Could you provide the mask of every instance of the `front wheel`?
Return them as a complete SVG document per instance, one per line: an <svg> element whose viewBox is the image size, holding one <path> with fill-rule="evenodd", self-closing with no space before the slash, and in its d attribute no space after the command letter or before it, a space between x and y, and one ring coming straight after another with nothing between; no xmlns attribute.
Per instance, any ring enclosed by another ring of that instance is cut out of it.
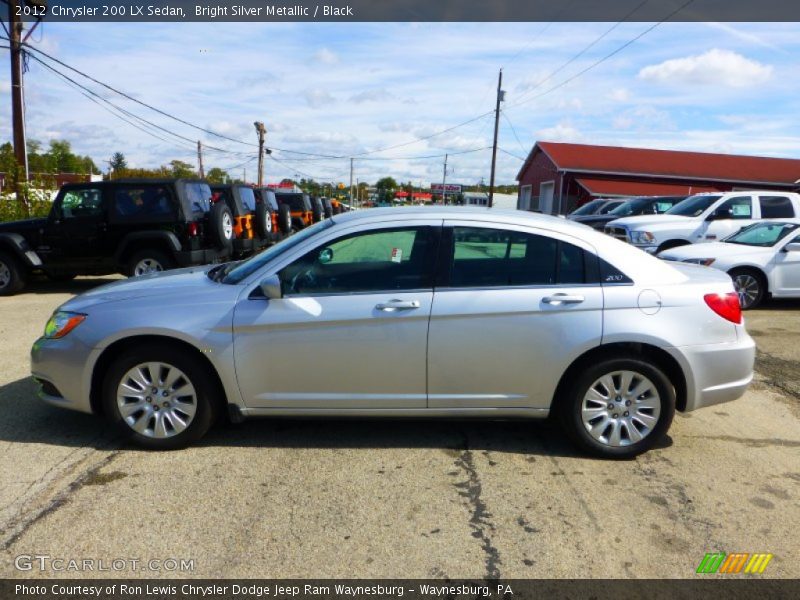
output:
<svg viewBox="0 0 800 600"><path fill-rule="evenodd" d="M9 296L14 294L21 290L25 285L26 281L26 272L18 260L10 254L4 252L0 252L0 296Z"/></svg>
<svg viewBox="0 0 800 600"><path fill-rule="evenodd" d="M762 302L766 293L766 285L763 276L759 273L750 269L734 269L729 272L734 284L734 287L739 297L740 305L743 310L753 309Z"/></svg>
<svg viewBox="0 0 800 600"><path fill-rule="evenodd" d="M217 388L200 362L180 350L161 345L143 345L123 353L111 366L104 380L103 401L106 415L135 443L146 448L163 450L183 448L202 437L209 429L215 417L212 393Z"/></svg>
<svg viewBox="0 0 800 600"><path fill-rule="evenodd" d="M643 358L626 357L606 360L585 369L568 389L556 408L562 425L569 436L580 448L595 456L606 458L631 458L649 450L665 435L671 424L675 409L675 394L672 384L660 368Z"/></svg>

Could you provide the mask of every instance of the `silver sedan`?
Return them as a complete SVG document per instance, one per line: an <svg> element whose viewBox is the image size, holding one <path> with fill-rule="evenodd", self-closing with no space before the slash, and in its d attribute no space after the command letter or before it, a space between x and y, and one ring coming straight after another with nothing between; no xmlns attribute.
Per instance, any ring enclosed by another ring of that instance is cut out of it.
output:
<svg viewBox="0 0 800 600"><path fill-rule="evenodd" d="M223 414L236 421L251 417L306 416L544 418L554 414L572 440L586 452L607 457L631 457L647 450L667 432L674 414L740 398L752 378L755 347L744 327L738 300L728 275L705 267L666 263L587 227L561 219L524 212L458 208L371 209L332 217L243 262L147 275L103 286L68 301L56 311L32 349L32 372L45 402L90 413L104 414L142 446L161 449L182 447L200 438Z"/></svg>

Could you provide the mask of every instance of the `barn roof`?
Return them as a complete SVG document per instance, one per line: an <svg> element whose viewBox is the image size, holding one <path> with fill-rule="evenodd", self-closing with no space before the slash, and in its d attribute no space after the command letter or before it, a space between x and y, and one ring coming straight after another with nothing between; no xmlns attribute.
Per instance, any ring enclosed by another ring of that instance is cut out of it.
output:
<svg viewBox="0 0 800 600"><path fill-rule="evenodd" d="M518 175L519 180L538 151L544 152L560 170L589 174L637 175L700 180L751 183L792 184L800 178L800 160L792 159L724 154L589 145L542 141L536 143Z"/></svg>

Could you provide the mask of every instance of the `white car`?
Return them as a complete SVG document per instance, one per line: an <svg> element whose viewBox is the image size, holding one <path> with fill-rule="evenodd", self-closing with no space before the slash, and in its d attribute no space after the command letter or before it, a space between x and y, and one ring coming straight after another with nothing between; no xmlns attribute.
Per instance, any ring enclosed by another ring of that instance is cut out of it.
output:
<svg viewBox="0 0 800 600"><path fill-rule="evenodd" d="M650 253L657 253L672 248L685 245L718 241L747 226L764 219L792 219L800 216L800 194L771 191L737 191L737 192L697 194L689 197L661 215L634 216L611 221L604 232Z"/></svg>
<svg viewBox="0 0 800 600"><path fill-rule="evenodd" d="M800 298L800 219L756 223L732 235L721 242L687 246L667 250L657 255L662 259L703 265L722 270L731 275L743 309L754 308L768 295L783 298Z"/></svg>

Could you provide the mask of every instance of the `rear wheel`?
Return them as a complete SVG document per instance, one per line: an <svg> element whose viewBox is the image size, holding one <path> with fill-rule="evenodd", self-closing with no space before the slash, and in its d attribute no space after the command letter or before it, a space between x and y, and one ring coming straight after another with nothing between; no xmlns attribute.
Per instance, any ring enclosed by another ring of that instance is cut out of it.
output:
<svg viewBox="0 0 800 600"><path fill-rule="evenodd" d="M279 207L278 220L280 232L284 234L289 234L292 229L292 220L290 207L286 204L281 204Z"/></svg>
<svg viewBox="0 0 800 600"><path fill-rule="evenodd" d="M751 309L759 305L765 297L767 288L766 281L762 274L752 269L733 269L729 273L733 281L735 289L739 297L740 305L743 310Z"/></svg>
<svg viewBox="0 0 800 600"><path fill-rule="evenodd" d="M269 240L272 235L272 217L267 207L264 203L260 203L256 206L255 217L255 227L257 235L264 240Z"/></svg>
<svg viewBox="0 0 800 600"><path fill-rule="evenodd" d="M323 219L323 211L321 207L315 202L312 208L312 222L317 223Z"/></svg>
<svg viewBox="0 0 800 600"><path fill-rule="evenodd" d="M146 448L163 450L183 448L202 437L209 429L215 418L213 391L217 388L199 360L167 346L148 344L127 351L112 364L104 380L103 397L105 413L135 443Z"/></svg>
<svg viewBox="0 0 800 600"><path fill-rule="evenodd" d="M234 222L233 215L230 209L224 201L218 201L213 206L210 215L211 232L214 243L222 250L226 249L230 250L232 246L234 235Z"/></svg>
<svg viewBox="0 0 800 600"><path fill-rule="evenodd" d="M24 288L26 281L26 273L23 267L15 257L5 252L0 252L0 296L7 296L12 295Z"/></svg>
<svg viewBox="0 0 800 600"><path fill-rule="evenodd" d="M582 449L595 456L606 458L631 458L648 450L666 434L673 419L675 407L675 394L672 384L660 368L647 360L639 357L622 357L603 361L586 369L579 375L556 407L561 423L569 437Z"/></svg>
<svg viewBox="0 0 800 600"><path fill-rule="evenodd" d="M174 268L175 264L173 260L162 251L153 249L138 251L132 255L127 264L126 273L129 277L133 277L160 272Z"/></svg>

